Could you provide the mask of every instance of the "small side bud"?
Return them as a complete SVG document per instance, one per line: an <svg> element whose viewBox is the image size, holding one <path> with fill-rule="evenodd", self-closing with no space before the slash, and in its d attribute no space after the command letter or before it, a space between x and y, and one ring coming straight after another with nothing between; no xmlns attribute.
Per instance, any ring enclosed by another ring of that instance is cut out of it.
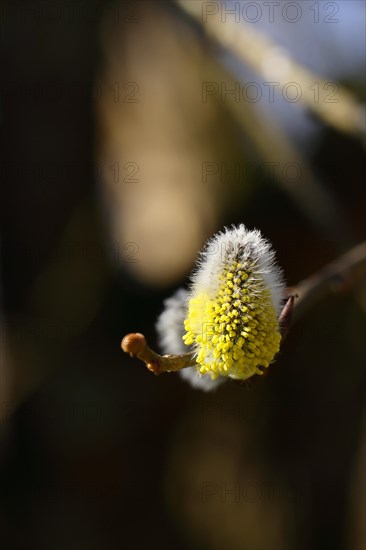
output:
<svg viewBox="0 0 366 550"><path fill-rule="evenodd" d="M291 324L294 307L295 300L298 296L297 294L289 296L285 305L283 308L279 318L280 331L282 336L282 340L284 340L288 333Z"/></svg>

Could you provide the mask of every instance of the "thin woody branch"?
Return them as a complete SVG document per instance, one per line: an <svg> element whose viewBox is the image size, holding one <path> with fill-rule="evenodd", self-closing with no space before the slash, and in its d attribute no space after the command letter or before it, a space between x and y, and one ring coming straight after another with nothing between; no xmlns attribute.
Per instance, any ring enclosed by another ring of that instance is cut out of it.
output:
<svg viewBox="0 0 366 550"><path fill-rule="evenodd" d="M336 294L346 292L359 283L366 274L366 241L356 246L336 260L327 265L319 271L289 289L289 293L299 295L294 310L294 319L295 321L307 312L310 308L330 294Z"/></svg>
<svg viewBox="0 0 366 550"><path fill-rule="evenodd" d="M123 338L121 342L121 347L124 352L129 353L131 357L135 357L143 361L148 369L155 374L158 375L164 372L169 372L178 371L188 367L198 365L196 361L194 353L189 353L177 355L166 355L162 356L153 351L148 345L144 336L140 333L130 333ZM295 297L296 296L290 295L279 319L282 337L284 339L288 332L290 326Z"/></svg>
<svg viewBox="0 0 366 550"><path fill-rule="evenodd" d="M196 364L195 355L191 353L176 355L166 355L162 356L151 350L147 344L145 337L139 333L131 333L124 337L121 343L121 347L124 352L129 353L131 357L135 357L145 362L147 368L156 375L166 372L178 371L184 368L192 366Z"/></svg>
<svg viewBox="0 0 366 550"><path fill-rule="evenodd" d="M366 273L366 242L358 245L346 253L337 260L327 265L323 269L301 282L297 285L288 289L288 299L283 309L279 319L281 329L282 339L286 338L291 322L293 312L295 321L315 304L329 294L345 292L359 282ZM184 368L197 365L194 352L178 355L166 355L162 356L150 349L144 336L139 333L131 333L122 338L121 347L123 351L143 361L148 369L156 375L166 372L178 371Z"/></svg>

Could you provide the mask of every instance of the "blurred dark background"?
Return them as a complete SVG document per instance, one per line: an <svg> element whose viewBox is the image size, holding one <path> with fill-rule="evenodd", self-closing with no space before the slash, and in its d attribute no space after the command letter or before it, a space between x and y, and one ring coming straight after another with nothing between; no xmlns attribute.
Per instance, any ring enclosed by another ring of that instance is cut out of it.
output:
<svg viewBox="0 0 366 550"><path fill-rule="evenodd" d="M360 284L346 293L325 298L294 325L277 361L263 381L242 385L229 382L210 395L193 390L173 373L156 378L119 350L122 335L139 330L157 348L154 324L164 298L186 282L197 253L207 238L227 224L240 223L259 228L273 244L289 285L295 284L365 238L364 138L357 127L344 131L305 104L276 99L270 107L216 92L202 99L207 82L215 89L252 82L244 62L206 36L203 25L173 2L32 1L4 1L0 10L1 46L0 139L1 168L0 451L0 545L1 549L70 550L154 549L323 550L365 549L365 286ZM338 9L336 32L305 17L299 22L299 41L291 54L326 81L345 87L364 117L364 57L357 46L364 38L362 2L332 2ZM317 42L330 73L305 54ZM273 36L292 36L296 29L281 18ZM343 73L337 43L353 40L345 55ZM320 23L330 15L320 1ZM342 99L333 105L335 115L343 107ZM267 81L259 71L256 83Z"/></svg>

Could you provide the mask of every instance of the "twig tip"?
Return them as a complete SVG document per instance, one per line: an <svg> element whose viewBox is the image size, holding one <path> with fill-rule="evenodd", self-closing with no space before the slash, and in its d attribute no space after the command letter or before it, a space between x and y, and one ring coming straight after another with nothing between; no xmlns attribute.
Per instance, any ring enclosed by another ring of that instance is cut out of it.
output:
<svg viewBox="0 0 366 550"><path fill-rule="evenodd" d="M121 347L124 352L129 353L132 357L138 354L146 348L147 344L146 340L143 334L139 333L130 333L123 337L121 343Z"/></svg>

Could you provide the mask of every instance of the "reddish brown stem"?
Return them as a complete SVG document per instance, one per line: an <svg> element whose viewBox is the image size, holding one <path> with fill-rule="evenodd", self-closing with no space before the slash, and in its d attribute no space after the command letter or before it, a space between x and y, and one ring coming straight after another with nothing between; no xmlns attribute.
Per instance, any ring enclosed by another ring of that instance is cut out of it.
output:
<svg viewBox="0 0 366 550"><path fill-rule="evenodd" d="M144 336L139 333L132 333L125 336L122 340L121 347L124 352L129 353L131 357L136 357L144 362L145 362L147 368L156 375L158 375L164 372L178 371L196 364L195 355L191 353L176 355L166 355L162 356L150 349Z"/></svg>
<svg viewBox="0 0 366 550"><path fill-rule="evenodd" d="M333 292L340 292L348 290L354 285L361 281L366 271L366 244L362 243L345 254L337 260L326 266L322 270L301 282L295 287L288 289L288 299L279 317L279 322L283 341L288 332L294 312L296 321L307 309L327 294ZM177 371L192 366L197 365L195 355L191 353L176 355L166 355L162 356L150 349L144 336L139 333L132 333L125 336L121 343L122 350L129 353L131 357L136 357L144 362L149 370L157 375L166 372ZM298 296L298 299L295 306L295 300Z"/></svg>

